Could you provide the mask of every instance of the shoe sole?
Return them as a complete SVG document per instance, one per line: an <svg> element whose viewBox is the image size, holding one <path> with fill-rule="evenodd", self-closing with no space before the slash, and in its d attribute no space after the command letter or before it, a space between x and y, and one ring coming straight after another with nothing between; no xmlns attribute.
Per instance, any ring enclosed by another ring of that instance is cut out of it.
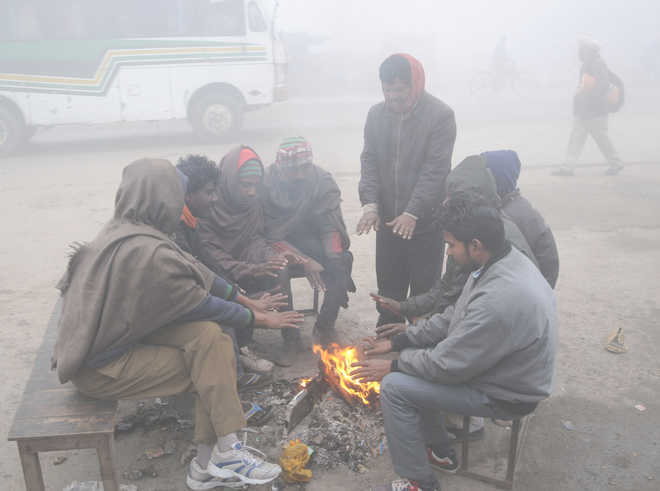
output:
<svg viewBox="0 0 660 491"><path fill-rule="evenodd" d="M225 488L238 489L244 489L248 486L242 482L218 483L217 481L213 480L206 482L194 480L187 474L186 480L186 484L189 489L193 491L203 491L215 489L221 487Z"/></svg>
<svg viewBox="0 0 660 491"><path fill-rule="evenodd" d="M460 465L458 466L454 469L449 469L441 466L435 463L430 459L429 458L429 462L432 467L437 470L450 474L456 474L458 470L460 467Z"/></svg>
<svg viewBox="0 0 660 491"><path fill-rule="evenodd" d="M244 484L266 484L276 479L280 475L281 471L272 477L266 479L262 479L252 478L233 471L229 469L220 469L215 465L207 467L207 472L212 475L219 478L224 479L239 478Z"/></svg>

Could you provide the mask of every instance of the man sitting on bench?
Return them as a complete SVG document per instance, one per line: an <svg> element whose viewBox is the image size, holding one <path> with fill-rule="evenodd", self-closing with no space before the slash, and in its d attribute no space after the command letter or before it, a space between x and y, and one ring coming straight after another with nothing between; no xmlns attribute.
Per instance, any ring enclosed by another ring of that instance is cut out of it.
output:
<svg viewBox="0 0 660 491"><path fill-rule="evenodd" d="M106 399L138 399L172 395L187 391L196 392L195 440L198 444L198 455L190 464L186 482L191 489L210 489L216 486L236 486L241 483L258 484L270 482L280 474L279 466L266 462L241 445L235 433L246 425L237 392L235 356L231 338L221 330L219 323L239 329L255 325L270 328L298 328L303 316L295 312L264 312L239 305L241 295L192 256L182 251L170 238L180 219L184 205L184 189L174 166L169 161L142 159L125 167L115 201L115 214L92 242L78 246L70 260L67 272L59 284L63 304L53 358L61 383L71 381L83 393L91 397Z"/></svg>
<svg viewBox="0 0 660 491"><path fill-rule="evenodd" d="M339 341L335 326L340 307L348 308L348 291L355 292L355 286L351 278L353 257L349 250L350 241L341 210L341 192L332 175L314 163L310 144L302 137L286 138L280 145L274 163L267 168L264 180L264 212L266 237L273 241L285 241L303 254L315 260L321 267L320 275L321 287L325 292L323 302L314 327L314 335L323 346Z"/></svg>
<svg viewBox="0 0 660 491"><path fill-rule="evenodd" d="M380 489L430 491L440 489L432 467L456 472L458 463L443 424L443 414L450 413L505 419L518 417L533 412L539 401L549 396L553 385L557 330L555 299L551 288L534 264L505 240L502 220L497 210L490 207L471 205L469 201L451 199L443 207L442 225L448 253L459 265L476 265L456 303L444 311L409 327L405 332L384 340L368 339L366 353L369 357L394 351L401 352L397 360L371 359L355 365L354 375L367 380L382 380L380 401L394 469L403 478Z"/></svg>

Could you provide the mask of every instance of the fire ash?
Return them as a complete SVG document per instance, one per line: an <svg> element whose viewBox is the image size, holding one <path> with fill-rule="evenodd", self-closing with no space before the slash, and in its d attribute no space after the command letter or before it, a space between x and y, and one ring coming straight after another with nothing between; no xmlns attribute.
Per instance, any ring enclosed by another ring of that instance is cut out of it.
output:
<svg viewBox="0 0 660 491"><path fill-rule="evenodd" d="M327 382L349 402L358 400L366 406L371 406L380 392L380 383L376 382L362 382L353 377L350 373L353 369L352 365L359 361L357 348L353 347L342 348L338 345L334 343L326 350L319 345L313 345L313 353L320 355L324 371L323 375Z"/></svg>

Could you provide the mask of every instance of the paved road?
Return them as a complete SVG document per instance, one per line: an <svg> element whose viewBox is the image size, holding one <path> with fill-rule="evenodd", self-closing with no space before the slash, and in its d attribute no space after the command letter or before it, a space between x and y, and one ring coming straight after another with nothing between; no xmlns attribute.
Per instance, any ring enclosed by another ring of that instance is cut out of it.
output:
<svg viewBox="0 0 660 491"><path fill-rule="evenodd" d="M527 165L520 182L523 192L543 212L557 235L561 257L560 281L557 290L562 332L555 395L541 406L529 429L519 470L517 490L656 490L660 479L660 373L659 352L660 284L657 278L660 262L660 166L632 166L615 178L602 177L600 168L585 169L576 178L565 180L548 176L547 170L534 169L534 165L560 160L570 122L555 109L547 118L531 115L517 108L516 118L507 118L506 104L491 108L499 117L484 117L477 106L457 111L459 128L455 162L472 152L505 147L518 149ZM84 128L61 128L38 136L23 154L0 161L0 204L4 225L0 249L0 371L5 377L0 390L0 436L6 435L56 295L54 286L65 265L68 243L91 238L112 213L114 195L123 165L146 155L174 159L189 152L201 152L218 159L232 144L200 145L181 123ZM302 133L311 139L317 160L337 174L344 196L344 211L350 228L358 218L357 186L362 122L370 101L343 100L339 101L300 101L251 114L242 140L255 146L267 162L281 137ZM359 294L351 300L351 309L342 315L344 333L356 337L372 328L375 317L366 293L373 289L373 236L353 240ZM658 160L657 117L644 112L618 115L611 128L623 155L630 160ZM314 482L308 489L355 489L356 483L366 486L379 482L390 471L386 459L378 459L369 473L357 477L338 471ZM46 458L44 468L55 490L76 478L93 478L96 471L90 456L82 452L57 469ZM0 489L22 490L22 478L14 444L0 444ZM615 327L624 327L629 353L617 357L602 350L604 339ZM444 489L490 489L456 477L443 480ZM132 460L130 442L119 448L122 464ZM164 489L158 480L140 483L141 490ZM595 148L588 148L585 160L599 160ZM633 408L640 402L648 408L643 414ZM571 421L576 431L568 431L561 422ZM181 481L166 489L183 489Z"/></svg>

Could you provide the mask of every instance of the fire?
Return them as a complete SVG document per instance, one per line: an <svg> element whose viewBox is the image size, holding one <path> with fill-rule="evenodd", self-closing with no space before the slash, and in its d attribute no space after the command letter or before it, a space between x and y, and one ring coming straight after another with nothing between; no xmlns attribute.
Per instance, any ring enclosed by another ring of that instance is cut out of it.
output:
<svg viewBox="0 0 660 491"><path fill-rule="evenodd" d="M301 380L300 378L299 385L302 388L306 388L313 379L311 378L302 378Z"/></svg>
<svg viewBox="0 0 660 491"><path fill-rule="evenodd" d="M313 345L313 352L320 355L324 368L324 375L327 381L337 390L343 392L343 395L351 399L357 398L365 405L370 406L375 396L380 393L380 383L376 382L361 382L349 374L353 369L352 365L359 361L356 347L350 347L342 348L334 342L327 351L319 345Z"/></svg>

